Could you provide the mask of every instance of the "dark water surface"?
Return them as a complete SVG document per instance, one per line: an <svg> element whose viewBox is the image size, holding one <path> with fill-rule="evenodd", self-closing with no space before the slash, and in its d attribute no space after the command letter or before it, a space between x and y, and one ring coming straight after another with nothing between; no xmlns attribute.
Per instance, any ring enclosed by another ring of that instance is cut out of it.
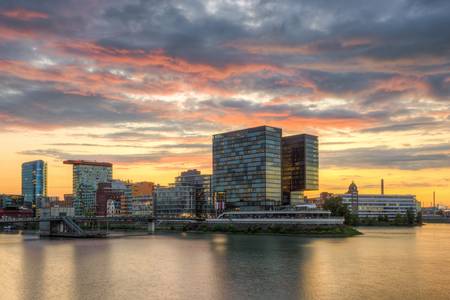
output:
<svg viewBox="0 0 450 300"><path fill-rule="evenodd" d="M101 240L39 240L28 236L0 234L0 299L209 299L450 299L450 224L432 224L417 228L373 228L361 229L365 234L361 236L341 239L325 238L306 238L282 236L260 236L207 234L176 234Z"/></svg>

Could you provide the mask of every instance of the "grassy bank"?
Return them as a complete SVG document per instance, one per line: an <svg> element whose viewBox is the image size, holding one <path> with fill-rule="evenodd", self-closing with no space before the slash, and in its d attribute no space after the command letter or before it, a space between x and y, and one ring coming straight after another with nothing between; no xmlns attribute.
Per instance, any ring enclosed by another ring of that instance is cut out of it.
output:
<svg viewBox="0 0 450 300"><path fill-rule="evenodd" d="M180 227L171 226L159 229L173 231L196 232L213 233L217 232L222 233L252 234L269 234L292 235L318 237L348 237L363 234L354 228L349 226L316 226L312 227L276 226L263 227L254 225L245 227L230 225L217 225L209 226L205 224L198 226L187 225Z"/></svg>

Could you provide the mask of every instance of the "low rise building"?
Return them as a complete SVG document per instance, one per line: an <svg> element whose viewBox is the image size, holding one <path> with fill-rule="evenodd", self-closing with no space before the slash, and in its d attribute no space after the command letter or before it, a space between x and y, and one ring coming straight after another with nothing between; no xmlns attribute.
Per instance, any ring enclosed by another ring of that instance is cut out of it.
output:
<svg viewBox="0 0 450 300"><path fill-rule="evenodd" d="M155 193L154 212L155 216L159 218L190 218L195 216L196 208L196 203L195 199L196 195L196 188L193 186L172 185L168 187L156 187Z"/></svg>
<svg viewBox="0 0 450 300"><path fill-rule="evenodd" d="M131 202L131 215L136 216L147 216L152 214L153 212L153 195L143 195L141 196L133 196Z"/></svg>
<svg viewBox="0 0 450 300"><path fill-rule="evenodd" d="M215 210L213 202L212 192L211 188L212 180L212 176L207 174L201 174L201 172L195 169L191 169L183 172L179 176L175 178L175 185L180 186L190 186L195 188L195 217L206 217L213 214Z"/></svg>
<svg viewBox="0 0 450 300"><path fill-rule="evenodd" d="M357 214L359 218L371 218L386 217L390 220L394 220L397 215L404 216L410 211L415 215L420 211L420 202L417 201L415 195L385 194L360 194L356 185L353 181L347 193L338 195L337 196L341 197L344 204L348 206L352 213Z"/></svg>
<svg viewBox="0 0 450 300"><path fill-rule="evenodd" d="M116 215L120 214L123 215L128 214L129 211L128 206L130 201L131 195L131 191L130 187L127 183L117 180L112 180L112 181L103 183L99 183L97 188L96 195L96 216L104 216L113 214ZM114 204L114 209L111 209L111 203Z"/></svg>
<svg viewBox="0 0 450 300"><path fill-rule="evenodd" d="M24 202L24 197L21 195L5 194L1 194L0 197L0 208L13 207L19 207L23 206Z"/></svg>

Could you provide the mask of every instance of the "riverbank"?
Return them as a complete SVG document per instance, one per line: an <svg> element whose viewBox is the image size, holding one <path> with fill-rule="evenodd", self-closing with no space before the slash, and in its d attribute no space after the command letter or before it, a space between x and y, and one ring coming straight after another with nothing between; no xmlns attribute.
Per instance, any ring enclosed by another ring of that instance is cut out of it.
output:
<svg viewBox="0 0 450 300"><path fill-rule="evenodd" d="M318 226L314 227L302 228L275 226L264 228L257 226L250 226L245 228L241 227L237 227L232 225L220 226L215 225L214 227L200 226L201 227L183 226L179 226L159 227L154 233L174 233L179 232L200 233L220 233L248 235L283 235L311 237L350 237L363 234L355 228L349 226L323 227ZM107 233L100 238L122 238L127 237L151 235L151 232L139 230L114 230ZM38 231L19 232L24 235L39 235ZM77 238L72 236L61 236L55 238Z"/></svg>
<svg viewBox="0 0 450 300"><path fill-rule="evenodd" d="M363 234L353 227L344 225L340 226L284 226L280 225L262 226L254 225L242 226L242 224L231 225L227 224L220 225L216 224L212 226L205 224L186 224L182 226L176 226L172 225L158 228L158 231L177 232L209 233L222 233L245 234L259 234L282 235L290 235L314 237L349 237L359 235Z"/></svg>

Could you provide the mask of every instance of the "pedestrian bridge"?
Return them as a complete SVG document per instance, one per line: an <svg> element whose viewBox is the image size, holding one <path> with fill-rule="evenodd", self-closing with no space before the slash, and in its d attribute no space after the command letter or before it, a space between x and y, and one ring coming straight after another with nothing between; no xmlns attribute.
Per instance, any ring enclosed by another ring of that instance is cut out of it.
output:
<svg viewBox="0 0 450 300"><path fill-rule="evenodd" d="M40 236L57 237L106 237L108 233L108 225L120 223L125 224L130 224L143 223L147 225L147 230L152 233L155 231L155 219L151 216L86 216L69 217L67 216L57 216L59 217L11 218L4 218L0 219L0 225L7 225L33 223L39 223L39 232ZM90 229L86 231L81 224L89 225ZM106 231L104 228L106 225Z"/></svg>

